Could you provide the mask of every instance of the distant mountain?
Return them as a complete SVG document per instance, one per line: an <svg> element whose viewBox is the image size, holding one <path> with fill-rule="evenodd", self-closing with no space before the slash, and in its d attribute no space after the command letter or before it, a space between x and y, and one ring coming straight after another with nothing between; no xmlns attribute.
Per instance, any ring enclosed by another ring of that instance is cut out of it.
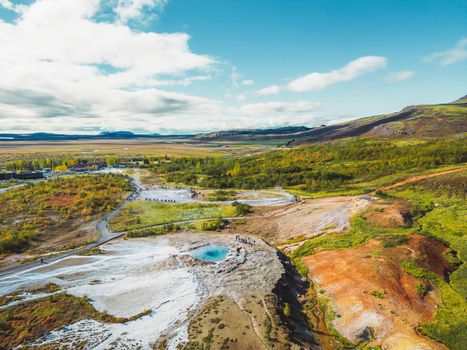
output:
<svg viewBox="0 0 467 350"><path fill-rule="evenodd" d="M180 136L174 135L168 136L157 134L135 134L129 131L112 131L110 132L102 132L96 135L81 135L77 134L71 135L65 134L43 133L17 134L8 133L0 134L0 141L55 141L78 140L88 140L111 139L124 139L147 138L175 138L188 137L184 135Z"/></svg>
<svg viewBox="0 0 467 350"><path fill-rule="evenodd" d="M128 131L113 131L111 132L107 131L105 132L101 132L98 136L105 138L134 138L138 137L137 135L132 132Z"/></svg>
<svg viewBox="0 0 467 350"><path fill-rule="evenodd" d="M214 132L196 135L194 139L207 141L212 140L229 140L233 141L240 140L265 139L273 139L278 136L283 137L293 137L293 135L310 130L311 129L304 126L290 126L286 127L263 129L249 129L233 130Z"/></svg>

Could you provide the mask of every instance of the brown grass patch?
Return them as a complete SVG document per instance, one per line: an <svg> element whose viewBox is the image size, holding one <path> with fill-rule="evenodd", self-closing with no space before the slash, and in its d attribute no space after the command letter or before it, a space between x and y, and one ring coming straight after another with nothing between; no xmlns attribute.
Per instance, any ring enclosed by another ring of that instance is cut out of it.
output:
<svg viewBox="0 0 467 350"><path fill-rule="evenodd" d="M52 195L49 201L49 205L55 207L71 207L79 197L75 194L73 195L71 194L62 194L58 195Z"/></svg>

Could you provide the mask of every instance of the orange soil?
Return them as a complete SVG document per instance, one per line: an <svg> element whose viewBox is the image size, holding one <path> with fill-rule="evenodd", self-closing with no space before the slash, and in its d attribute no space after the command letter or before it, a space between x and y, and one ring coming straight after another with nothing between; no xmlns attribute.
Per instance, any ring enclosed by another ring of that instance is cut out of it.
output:
<svg viewBox="0 0 467 350"><path fill-rule="evenodd" d="M414 349L427 350L445 349L442 345L421 336L415 330L417 326L432 319L439 299L439 293L433 288L425 297L418 296L416 286L422 281L406 273L400 265L401 260L417 258L421 265L443 276L452 268L442 255L446 248L444 244L419 235L411 235L409 243L393 248L383 248L378 240L371 240L365 245L351 249L327 251L303 258L310 271L310 277L322 295L328 298L337 315L333 324L337 331L353 342L364 337L370 326L373 330L376 338L372 343L376 345L382 345L385 349L410 350Z"/></svg>

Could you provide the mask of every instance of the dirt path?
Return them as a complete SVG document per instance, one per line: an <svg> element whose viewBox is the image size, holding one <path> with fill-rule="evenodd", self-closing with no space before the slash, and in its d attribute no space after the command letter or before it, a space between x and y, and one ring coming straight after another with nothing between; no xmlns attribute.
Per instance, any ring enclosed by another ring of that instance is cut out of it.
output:
<svg viewBox="0 0 467 350"><path fill-rule="evenodd" d="M275 327L275 324L274 319L271 314L268 308L264 299L264 297L261 297L261 300L265 311L269 318L271 322L272 327Z"/></svg>
<svg viewBox="0 0 467 350"><path fill-rule="evenodd" d="M409 177L403 180L398 181L390 185L385 186L380 189L382 190L389 190L396 187L404 186L404 185L420 181L424 179L439 176L448 174L462 171L467 169L466 167L461 167L463 168L460 168L445 170L434 173L425 174L421 175L417 175Z"/></svg>
<svg viewBox="0 0 467 350"><path fill-rule="evenodd" d="M251 327L256 336L265 347L266 349L270 349L269 345L267 343L263 338L259 329L259 327L253 316L248 313L242 305L233 298L232 299L232 300L243 313L245 313L249 319Z"/></svg>
<svg viewBox="0 0 467 350"><path fill-rule="evenodd" d="M0 189L0 193L3 193L16 188L19 188L26 185L24 184L17 184L19 185L15 185L10 187L2 188Z"/></svg>

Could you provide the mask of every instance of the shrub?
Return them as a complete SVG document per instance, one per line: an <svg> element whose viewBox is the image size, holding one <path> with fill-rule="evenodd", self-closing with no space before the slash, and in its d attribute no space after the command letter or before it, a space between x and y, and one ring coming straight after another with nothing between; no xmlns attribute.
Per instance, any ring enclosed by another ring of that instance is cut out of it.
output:
<svg viewBox="0 0 467 350"><path fill-rule="evenodd" d="M424 298L427 294L429 290L429 286L425 283L420 283L416 285L417 294L422 298Z"/></svg>
<svg viewBox="0 0 467 350"><path fill-rule="evenodd" d="M386 236L382 238L381 245L385 248L389 248L396 247L405 243L409 241L409 237L405 235L389 235L391 236Z"/></svg>
<svg viewBox="0 0 467 350"><path fill-rule="evenodd" d="M290 307L288 303L285 303L283 310L284 315L287 317L289 317L291 312L290 309Z"/></svg>
<svg viewBox="0 0 467 350"><path fill-rule="evenodd" d="M213 231L217 231L222 229L225 227L226 221L222 219L218 219L214 220L204 221L202 224L202 230Z"/></svg>
<svg viewBox="0 0 467 350"><path fill-rule="evenodd" d="M235 201L231 204L235 207L237 215L238 216L244 216L252 212L252 210L250 205L245 203L240 203Z"/></svg>
<svg viewBox="0 0 467 350"><path fill-rule="evenodd" d="M377 298L382 299L384 299L384 297L383 293L380 292L375 290L376 291L372 291L371 294L372 295Z"/></svg>

